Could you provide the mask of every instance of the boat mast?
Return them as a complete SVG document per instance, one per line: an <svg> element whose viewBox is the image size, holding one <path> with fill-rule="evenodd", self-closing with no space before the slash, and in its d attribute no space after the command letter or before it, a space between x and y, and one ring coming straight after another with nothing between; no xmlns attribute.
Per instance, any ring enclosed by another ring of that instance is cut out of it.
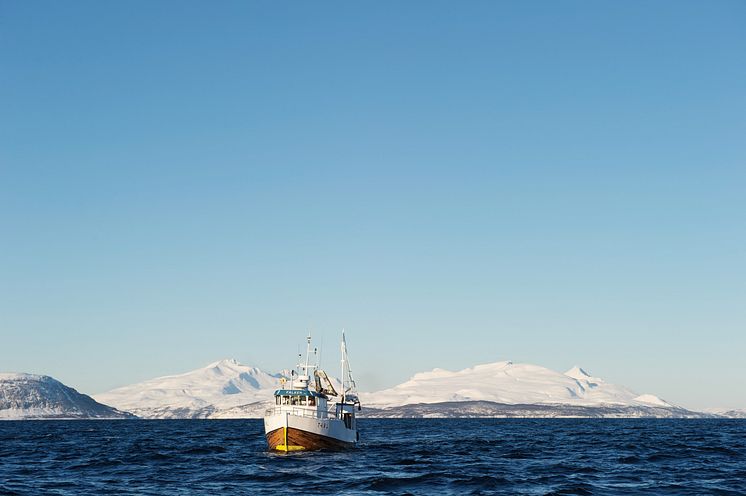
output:
<svg viewBox="0 0 746 496"><path fill-rule="evenodd" d="M306 360L304 370L305 374L308 375L309 361L310 354L311 350L311 336L310 331L307 337L307 347Z"/></svg>
<svg viewBox="0 0 746 496"><path fill-rule="evenodd" d="M342 368L341 373L341 403L345 403L346 389L345 383L347 375L346 373L347 361L347 357L345 336L344 329L342 331L342 339L340 347L341 351L341 364Z"/></svg>
<svg viewBox="0 0 746 496"><path fill-rule="evenodd" d="M297 368L303 372L298 374L298 385L294 386L302 389L307 388L311 379L311 375L309 374L309 370L316 369L318 368L318 360L315 365L310 363L310 356L312 352L317 355L317 349L311 347L311 335L309 331L307 338L307 347L305 363L301 362L302 356L299 352L299 361Z"/></svg>

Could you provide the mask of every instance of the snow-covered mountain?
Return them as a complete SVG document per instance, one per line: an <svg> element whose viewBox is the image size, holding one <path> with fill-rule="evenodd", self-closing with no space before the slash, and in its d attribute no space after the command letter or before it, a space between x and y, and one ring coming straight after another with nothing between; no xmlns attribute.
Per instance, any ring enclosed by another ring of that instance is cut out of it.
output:
<svg viewBox="0 0 746 496"><path fill-rule="evenodd" d="M380 409L399 407L405 405L471 401L483 401L511 405L520 404L543 405L554 404L596 407L612 405L675 408L675 406L651 394L640 395L625 387L607 383L602 379L592 376L578 366L574 367L563 374L540 366L502 361L473 367L454 372L441 369L416 374L408 381L392 388L372 393L361 394L361 399L365 405Z"/></svg>
<svg viewBox="0 0 746 496"><path fill-rule="evenodd" d="M282 374L270 374L257 368L240 364L234 359L225 359L187 373L156 378L139 383L115 389L105 393L94 395L96 400L145 418L198 418L221 417L262 417L266 402L272 399L273 391L279 387L279 380Z"/></svg>
<svg viewBox="0 0 746 496"><path fill-rule="evenodd" d="M22 373L0 373L0 419L81 419L92 418L105 419L132 418L133 416L97 402L89 396L80 393L75 390L48 376Z"/></svg>
<svg viewBox="0 0 746 496"><path fill-rule="evenodd" d="M374 418L707 418L716 416L704 413L690 411L683 408L640 405L635 406L621 405L605 405L587 406L572 404L507 404L488 401L459 401L455 402L425 403L398 406L381 409L366 407L363 411L365 417Z"/></svg>
<svg viewBox="0 0 746 496"><path fill-rule="evenodd" d="M458 371L438 369L416 374L409 380L389 389L360 395L366 416L384 417L441 416L585 416L635 417L700 416L651 394L638 394L625 387L608 383L576 366L563 374L540 366L504 361L480 365ZM259 418L271 401L274 390L280 387L280 378L288 375L288 371L274 374L227 359L187 373L156 378L96 395L95 400L61 384L50 377L25 374L0 374L0 418L122 418L127 411L142 418ZM746 416L741 410L718 414L731 417Z"/></svg>
<svg viewBox="0 0 746 496"><path fill-rule="evenodd" d="M650 394L640 395L625 387L608 383L576 366L563 374L540 366L505 361L481 365L454 372L441 369L416 374L408 381L392 388L376 392L359 394L369 416L543 416L686 416L697 415ZM97 400L146 418L258 418L271 402L273 391L279 387L279 379L288 373L271 374L254 367L249 367L229 358L188 373L157 378L94 396Z"/></svg>
<svg viewBox="0 0 746 496"><path fill-rule="evenodd" d="M717 408L710 408L705 411L721 417L730 418L742 418L746 419L746 409L739 409Z"/></svg>
<svg viewBox="0 0 746 496"><path fill-rule="evenodd" d="M742 418L746 419L746 409L736 409L734 410L728 410L720 414L722 415L722 416L730 418Z"/></svg>

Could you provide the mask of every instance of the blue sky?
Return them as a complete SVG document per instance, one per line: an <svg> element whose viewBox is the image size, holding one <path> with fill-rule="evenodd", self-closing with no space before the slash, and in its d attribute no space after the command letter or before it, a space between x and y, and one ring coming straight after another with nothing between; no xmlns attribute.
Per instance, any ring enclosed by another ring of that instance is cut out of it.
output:
<svg viewBox="0 0 746 496"><path fill-rule="evenodd" d="M186 371L228 356L272 371L289 366L308 329L322 339L332 366L339 329L347 327L352 363L362 389L371 390L399 383L418 371L438 367L456 369L504 358L564 370L577 363L594 374L689 407L746 407L746 120L746 5L738 1L692 2L263 2L0 2L0 369L50 374L90 394L154 376Z"/></svg>

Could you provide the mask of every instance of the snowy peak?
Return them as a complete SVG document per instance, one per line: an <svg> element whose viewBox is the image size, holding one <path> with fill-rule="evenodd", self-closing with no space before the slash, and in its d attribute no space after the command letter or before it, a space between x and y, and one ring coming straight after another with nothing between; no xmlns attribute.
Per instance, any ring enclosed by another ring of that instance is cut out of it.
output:
<svg viewBox="0 0 746 496"><path fill-rule="evenodd" d="M204 367L204 369L216 371L226 373L230 373L231 371L249 369L250 367L245 366L241 364L234 358L228 358L230 359L225 359L214 362Z"/></svg>
<svg viewBox="0 0 746 496"><path fill-rule="evenodd" d="M231 358L227 359L223 359L209 364L202 368L209 369L220 369L222 366L227 368L232 366L239 365L238 360Z"/></svg>
<svg viewBox="0 0 746 496"><path fill-rule="evenodd" d="M563 374L576 379L583 380L587 380L593 377L582 368L576 365L569 370Z"/></svg>
<svg viewBox="0 0 746 496"><path fill-rule="evenodd" d="M468 376L475 373L482 374L487 374L498 373L514 364L509 361L491 363L478 365L455 372L440 368L436 368L426 372L420 372L411 377L408 382L414 382L448 378Z"/></svg>
<svg viewBox="0 0 746 496"><path fill-rule="evenodd" d="M279 380L280 375L276 374L268 374L255 367L251 367L241 364L235 359L224 359L210 364L204 368L207 374L212 374L217 380L222 377L238 387L240 383L242 389L260 389L265 386L268 381L273 385ZM186 375L197 376L196 371Z"/></svg>
<svg viewBox="0 0 746 496"><path fill-rule="evenodd" d="M211 363L204 367L182 374L161 377L119 388L97 395L96 399L142 416L155 417L192 416L206 416L215 411L269 400L279 385L280 374L270 374L258 368L244 365L234 359L230 358Z"/></svg>

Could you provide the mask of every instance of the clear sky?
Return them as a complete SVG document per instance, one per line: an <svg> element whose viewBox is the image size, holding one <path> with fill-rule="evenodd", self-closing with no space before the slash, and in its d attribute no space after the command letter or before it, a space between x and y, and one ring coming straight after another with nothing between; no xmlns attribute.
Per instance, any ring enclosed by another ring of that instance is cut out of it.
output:
<svg viewBox="0 0 746 496"><path fill-rule="evenodd" d="M605 379L691 407L746 407L746 5L743 1L519 2L50 2L2 0L0 12L0 369L48 374L92 394L154 376L187 371L228 356L271 371L289 366L308 329L324 340L325 360L334 367L339 329L346 327L353 368L362 390L380 389L435 367L454 369L505 359L565 370L576 364Z"/></svg>

